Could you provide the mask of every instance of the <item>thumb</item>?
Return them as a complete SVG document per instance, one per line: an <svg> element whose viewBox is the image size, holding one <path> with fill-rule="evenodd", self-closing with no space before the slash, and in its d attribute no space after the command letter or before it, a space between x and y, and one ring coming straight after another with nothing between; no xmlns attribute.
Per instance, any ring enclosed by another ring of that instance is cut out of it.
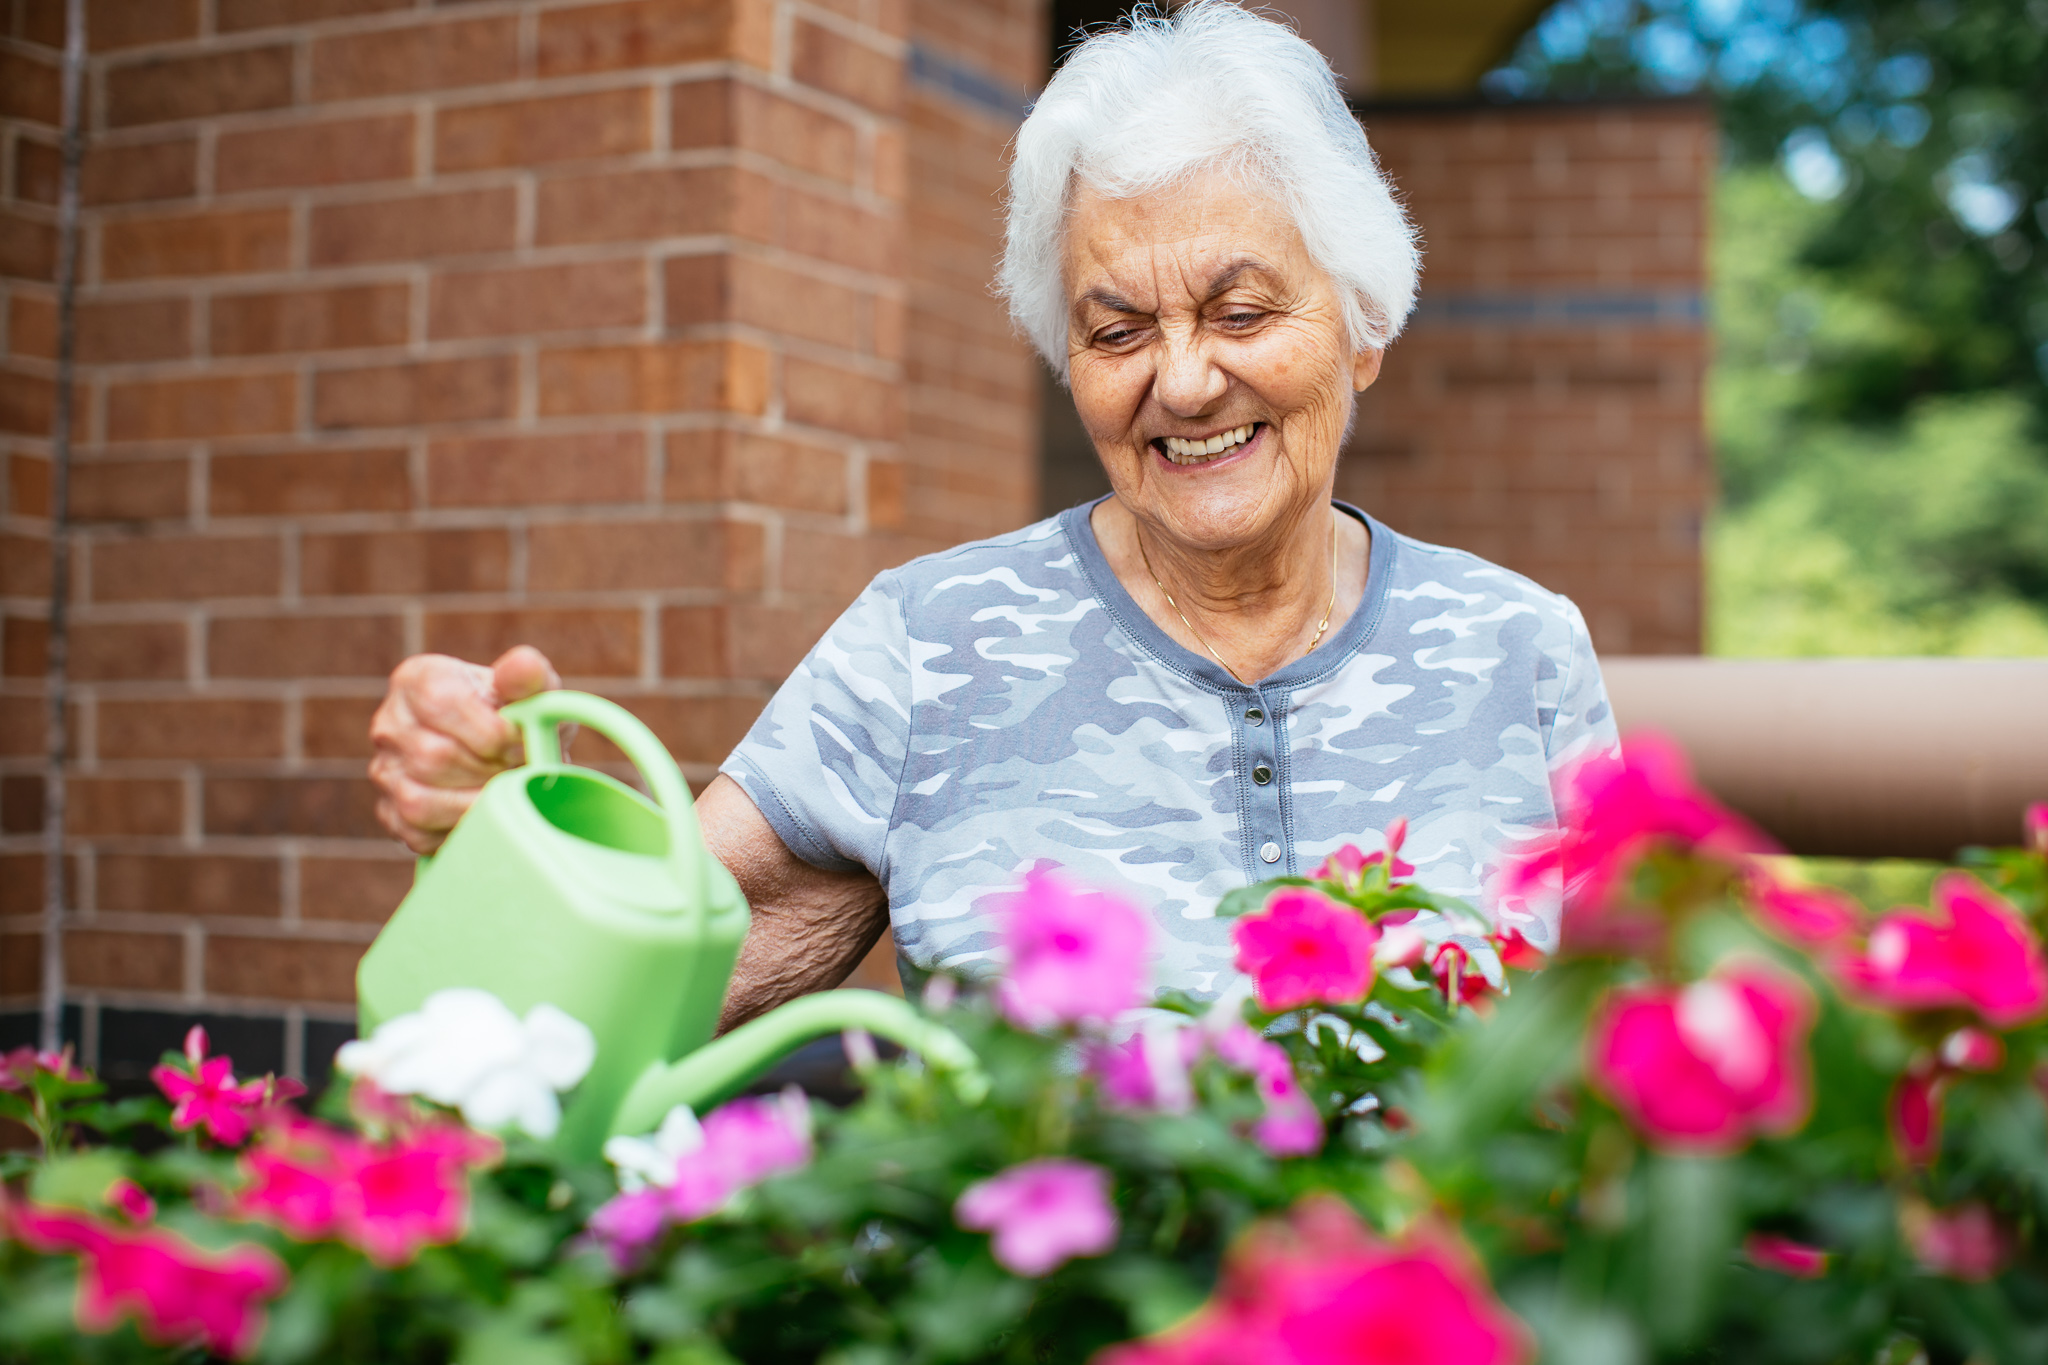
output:
<svg viewBox="0 0 2048 1365"><path fill-rule="evenodd" d="M491 667L493 687L500 705L524 699L543 691L561 688L561 680L553 666L539 650L529 645L518 645L502 654Z"/></svg>

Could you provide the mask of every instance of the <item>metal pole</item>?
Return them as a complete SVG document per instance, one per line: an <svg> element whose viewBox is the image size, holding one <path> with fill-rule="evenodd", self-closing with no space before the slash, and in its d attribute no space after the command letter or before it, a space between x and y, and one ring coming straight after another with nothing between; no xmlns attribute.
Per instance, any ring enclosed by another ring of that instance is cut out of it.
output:
<svg viewBox="0 0 2048 1365"><path fill-rule="evenodd" d="M79 236L80 175L83 157L82 108L86 63L85 0L66 0L66 34L62 68L61 163L58 205L58 297L57 374L52 431L52 470L50 502L51 573L45 685L46 747L43 843L44 871L40 1047L55 1052L61 1045L64 976L65 870L64 865L66 730L68 691L69 520L68 495L74 409L76 329L75 313Z"/></svg>

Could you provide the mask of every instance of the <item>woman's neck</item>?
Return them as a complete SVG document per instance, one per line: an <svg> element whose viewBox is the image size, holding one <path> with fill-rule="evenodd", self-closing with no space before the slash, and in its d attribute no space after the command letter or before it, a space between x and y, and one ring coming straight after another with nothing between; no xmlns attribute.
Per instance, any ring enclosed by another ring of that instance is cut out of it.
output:
<svg viewBox="0 0 2048 1365"><path fill-rule="evenodd" d="M1244 683L1256 683L1333 638L1363 599L1371 535L1359 520L1335 510L1325 498L1255 542L1214 549L1187 544L1156 521L1141 520L1114 496L1095 507L1090 524L1113 572L1147 616L1190 652L1215 658Z"/></svg>

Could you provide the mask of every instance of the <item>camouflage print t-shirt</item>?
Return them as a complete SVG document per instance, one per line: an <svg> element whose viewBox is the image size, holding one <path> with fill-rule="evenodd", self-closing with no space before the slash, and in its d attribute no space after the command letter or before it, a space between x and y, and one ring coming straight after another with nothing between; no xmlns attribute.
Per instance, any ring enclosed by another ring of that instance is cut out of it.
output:
<svg viewBox="0 0 2048 1365"><path fill-rule="evenodd" d="M1212 914L1224 892L1273 875L1304 873L1347 841L1372 851L1396 815L1411 822L1404 854L1425 886L1488 906L1542 947L1555 945L1559 908L1554 894L1503 904L1496 895L1506 847L1555 824L1559 773L1584 755L1616 746L1613 722L1584 621L1572 602L1468 553L1417 542L1342 504L1372 531L1368 581L1360 607L1322 647L1250 688L1174 641L1136 607L1100 552L1085 505L1016 532L931 555L879 575L796 669L725 764L793 853L819 868L868 868L886 889L898 950L916 967L974 971L993 949L993 908L1033 867L1059 867L1073 882L1117 889L1152 911L1161 933L1157 983L1210 995L1232 976L1229 925Z"/></svg>

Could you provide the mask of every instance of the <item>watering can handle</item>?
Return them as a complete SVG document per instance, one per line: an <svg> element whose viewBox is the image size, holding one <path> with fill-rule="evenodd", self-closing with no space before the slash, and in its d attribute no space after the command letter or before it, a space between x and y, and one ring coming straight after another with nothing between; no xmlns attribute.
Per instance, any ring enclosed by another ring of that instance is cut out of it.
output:
<svg viewBox="0 0 2048 1365"><path fill-rule="evenodd" d="M617 746L641 774L669 824L671 857L688 873L701 875L707 856L690 792L670 754L647 726L623 707L602 697L571 690L552 690L504 706L500 714L520 728L528 765L560 766L563 762L558 730L561 723L576 723L590 728Z"/></svg>

